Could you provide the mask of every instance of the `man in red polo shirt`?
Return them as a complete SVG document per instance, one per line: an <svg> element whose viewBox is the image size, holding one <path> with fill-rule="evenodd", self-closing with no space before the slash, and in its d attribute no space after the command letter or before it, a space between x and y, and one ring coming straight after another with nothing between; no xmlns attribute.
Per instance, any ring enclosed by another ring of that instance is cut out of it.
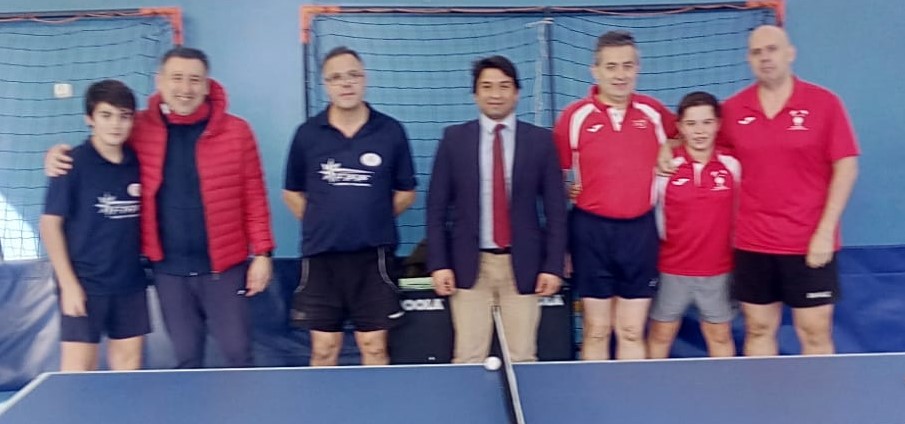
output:
<svg viewBox="0 0 905 424"><path fill-rule="evenodd" d="M794 323L804 354L833 354L832 325L833 306L838 296L838 273L833 255L840 247L839 221L856 179L859 149L848 117L840 100L829 90L796 78L792 72L795 50L782 28L766 25L754 30L749 39L748 61L758 82L726 100L720 144L733 150L744 170L735 238L735 294L741 303L746 324L745 355L778 355L776 335L781 322L783 302L792 308Z"/></svg>
<svg viewBox="0 0 905 424"><path fill-rule="evenodd" d="M675 117L655 99L634 92L639 66L639 58L633 35L623 31L611 31L599 37L591 71L597 83L587 97L565 108L553 130L563 170L572 171L577 194L570 218L570 246L573 269L573 283L582 299L584 322L582 359L608 359L610 335L615 328L617 340L617 359L646 358L644 328L651 299L655 292L658 280L657 262L659 242L652 208L655 200L654 173L659 146L676 133Z"/></svg>

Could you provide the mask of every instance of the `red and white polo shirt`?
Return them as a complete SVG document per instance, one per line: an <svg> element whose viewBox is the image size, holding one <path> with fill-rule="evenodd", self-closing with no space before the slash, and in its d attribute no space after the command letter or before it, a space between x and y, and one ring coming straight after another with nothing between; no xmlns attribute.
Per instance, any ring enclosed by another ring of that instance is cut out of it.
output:
<svg viewBox="0 0 905 424"><path fill-rule="evenodd" d="M687 276L713 276L729 272L733 265L731 240L735 207L741 173L739 162L731 156L715 153L707 163L694 162L683 146L674 151L676 171L671 177L657 177L658 202L656 211L657 223L661 238L659 269L664 273Z"/></svg>
<svg viewBox="0 0 905 424"><path fill-rule="evenodd" d="M581 183L582 191L576 200L577 207L597 215L612 218L635 218L649 211L655 202L655 166L659 146L677 133L674 115L655 99L641 94L633 94L627 108L623 111L609 106L598 100L598 87L594 86L587 97L573 103L564 110L553 129L562 169L574 171L576 181Z"/></svg>
<svg viewBox="0 0 905 424"><path fill-rule="evenodd" d="M721 132L718 143L730 149L745 169L736 228L735 246L740 249L770 254L806 254L812 236L821 218L826 203L834 162L844 158L859 155L859 148L849 119L840 100L829 90L795 78L792 95L782 110L772 119L767 118L761 106L756 85L747 88L727 100L724 105ZM840 247L840 238L837 230L835 245L836 250Z"/></svg>

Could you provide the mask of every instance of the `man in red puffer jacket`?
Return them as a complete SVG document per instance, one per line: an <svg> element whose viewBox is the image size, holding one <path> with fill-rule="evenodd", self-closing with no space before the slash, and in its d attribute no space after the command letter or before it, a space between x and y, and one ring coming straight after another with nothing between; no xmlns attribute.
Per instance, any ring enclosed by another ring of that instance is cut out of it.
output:
<svg viewBox="0 0 905 424"><path fill-rule="evenodd" d="M208 77L209 66L206 55L198 49L177 47L164 54L156 80L158 92L149 98L148 109L138 113L130 142L140 160L142 245L142 251L154 265L155 281L165 324L173 344L179 368L202 367L207 331L213 336L230 367L252 366L248 298L264 290L272 274L271 254L274 246L261 165L253 133L246 121L227 113L226 93L221 85ZM69 168L68 146L55 146L48 154L48 175L63 173ZM246 265L249 254L255 257Z"/></svg>

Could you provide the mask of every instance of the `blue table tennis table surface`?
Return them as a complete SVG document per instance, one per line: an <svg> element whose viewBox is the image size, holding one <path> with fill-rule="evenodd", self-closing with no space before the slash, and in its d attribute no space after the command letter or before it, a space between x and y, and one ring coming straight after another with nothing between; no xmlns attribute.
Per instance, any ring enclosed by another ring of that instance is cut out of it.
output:
<svg viewBox="0 0 905 424"><path fill-rule="evenodd" d="M422 366L303 368L268 368L228 370L108 372L73 374L45 373L15 396L0 415L0 424L71 423L252 423L256 424L361 423L498 423L510 422L504 381L499 371L488 371L479 365L432 365ZM514 365L526 424L592 423L794 424L905 424L905 353L798 357L540 363Z"/></svg>

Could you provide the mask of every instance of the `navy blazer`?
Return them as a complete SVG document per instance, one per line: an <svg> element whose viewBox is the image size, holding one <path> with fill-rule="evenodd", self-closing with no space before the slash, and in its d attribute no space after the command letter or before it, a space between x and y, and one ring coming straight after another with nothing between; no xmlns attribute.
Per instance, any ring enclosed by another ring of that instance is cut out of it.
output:
<svg viewBox="0 0 905 424"><path fill-rule="evenodd" d="M518 291L523 294L534 293L538 273L549 273L562 277L566 244L566 201L561 171L551 131L518 120L515 133L515 145L510 194L511 249L514 274ZM435 157L427 199L427 226L428 268L431 272L441 269L453 269L457 287L468 289L474 286L477 277L480 252L480 166L479 162L480 126L478 119L446 128Z"/></svg>

